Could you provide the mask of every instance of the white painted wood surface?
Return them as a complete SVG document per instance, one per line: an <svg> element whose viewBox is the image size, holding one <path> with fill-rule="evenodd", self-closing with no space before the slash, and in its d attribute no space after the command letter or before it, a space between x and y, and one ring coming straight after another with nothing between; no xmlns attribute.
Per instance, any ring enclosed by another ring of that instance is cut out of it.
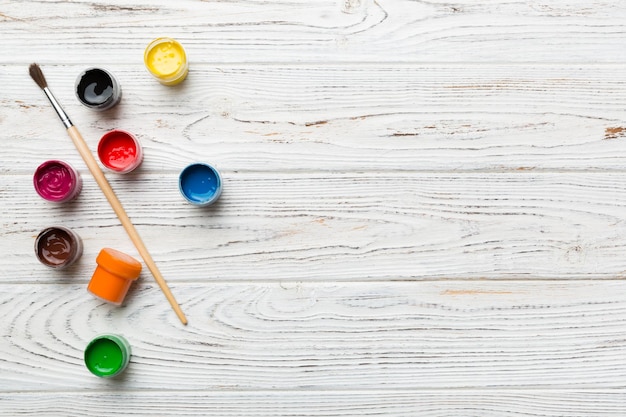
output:
<svg viewBox="0 0 626 417"><path fill-rule="evenodd" d="M0 2L0 136L0 220L0 415L99 416L115 410L122 415L289 416L624 416L626 412L626 94L626 8L621 1L580 0L528 1L283 0L267 1L10 1ZM107 174L190 321L183 328L146 271L121 309L99 302L85 292L99 249L109 246L138 256L46 100L28 76L27 67L34 60L41 63L52 89L94 150L100 136L112 127L134 131L144 145L145 161L138 172L125 176ZM132 363L122 379L108 382L91 376L81 363L82 351L92 336L105 332L125 334L133 346ZM62 158L78 167L86 183L78 201L58 207L41 200L32 189L32 171L41 161ZM152 80L143 67L142 50L153 37L173 35L186 47L190 60L190 77L178 87L165 87ZM33 257L34 236L50 224L63 224L80 233L86 247L80 262L65 272L47 270ZM95 113L79 105L72 92L78 71L93 65L107 66L121 80L123 101L111 112ZM177 172L196 159L212 163L223 172L225 189L218 204L204 210L187 205L177 192Z"/></svg>

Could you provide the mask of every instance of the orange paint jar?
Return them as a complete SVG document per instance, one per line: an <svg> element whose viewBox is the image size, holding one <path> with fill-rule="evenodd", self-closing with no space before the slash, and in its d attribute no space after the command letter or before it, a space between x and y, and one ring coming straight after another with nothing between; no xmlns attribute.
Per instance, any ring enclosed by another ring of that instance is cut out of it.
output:
<svg viewBox="0 0 626 417"><path fill-rule="evenodd" d="M103 248L100 252L96 259L97 267L88 286L87 290L97 298L115 305L121 305L133 281L138 278L142 268L141 263L132 257L119 251L108 248Z"/></svg>

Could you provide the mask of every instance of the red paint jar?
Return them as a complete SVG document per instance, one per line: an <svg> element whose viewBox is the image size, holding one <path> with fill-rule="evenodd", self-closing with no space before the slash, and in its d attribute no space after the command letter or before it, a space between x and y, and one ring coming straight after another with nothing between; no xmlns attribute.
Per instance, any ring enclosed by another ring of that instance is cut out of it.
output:
<svg viewBox="0 0 626 417"><path fill-rule="evenodd" d="M98 147L98 155L100 160L105 167L117 173L127 173L132 171L138 167L141 163L143 158L142 148L138 140L129 132L117 129L108 132L101 137Z"/></svg>

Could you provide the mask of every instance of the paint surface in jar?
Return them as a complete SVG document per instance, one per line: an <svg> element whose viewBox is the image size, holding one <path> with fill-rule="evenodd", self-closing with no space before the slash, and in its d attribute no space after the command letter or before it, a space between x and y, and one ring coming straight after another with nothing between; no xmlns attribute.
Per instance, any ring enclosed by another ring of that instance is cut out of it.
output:
<svg viewBox="0 0 626 417"><path fill-rule="evenodd" d="M119 346L113 341L105 338L101 338L91 344L85 353L85 362L90 370L96 374L104 376L114 374L123 366L124 356Z"/></svg>
<svg viewBox="0 0 626 417"><path fill-rule="evenodd" d="M42 236L38 242L38 253L43 261L52 266L58 266L63 264L69 259L73 252L72 239L66 231L62 229L54 228L56 229L51 229Z"/></svg>
<svg viewBox="0 0 626 417"><path fill-rule="evenodd" d="M148 51L147 55L146 64L150 70L152 72L159 76L168 76L177 72L181 67L185 58L185 53L181 46L175 42L162 42Z"/></svg>
<svg viewBox="0 0 626 417"><path fill-rule="evenodd" d="M77 177L71 170L72 168L59 161L48 161L40 166L35 173L35 187L38 193L45 199L52 201L61 201L67 199L74 190L77 185Z"/></svg>
<svg viewBox="0 0 626 417"><path fill-rule="evenodd" d="M98 69L92 69L85 72L77 86L77 95L84 103L90 106L100 106L112 99L114 92L113 82L110 76L105 71Z"/></svg>
<svg viewBox="0 0 626 417"><path fill-rule="evenodd" d="M186 197L193 202L202 203L210 200L216 193L220 184L218 178L213 170L206 166L201 164L198 164L189 166L185 169L181 177L180 187Z"/></svg>
<svg viewBox="0 0 626 417"><path fill-rule="evenodd" d="M83 247L81 238L76 233L69 229L61 226L53 226L45 229L40 232L35 241L35 252L38 260L47 267L58 269L63 269L70 266L81 257Z"/></svg>
<svg viewBox="0 0 626 417"><path fill-rule="evenodd" d="M107 135L106 139L101 142L99 146L98 151L101 161L108 167L117 170L123 170L134 163L138 157L138 151L137 146L133 138L123 132L115 131Z"/></svg>

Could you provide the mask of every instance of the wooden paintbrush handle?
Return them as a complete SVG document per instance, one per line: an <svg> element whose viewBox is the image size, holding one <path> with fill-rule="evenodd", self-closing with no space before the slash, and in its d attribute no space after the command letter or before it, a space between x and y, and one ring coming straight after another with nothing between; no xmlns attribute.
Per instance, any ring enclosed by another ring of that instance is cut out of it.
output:
<svg viewBox="0 0 626 417"><path fill-rule="evenodd" d="M107 199L148 268L180 320L183 324L187 325L187 319L175 299L165 280L161 274L139 235L109 183L83 138L75 126L71 126L67 130L68 133L95 180Z"/></svg>

